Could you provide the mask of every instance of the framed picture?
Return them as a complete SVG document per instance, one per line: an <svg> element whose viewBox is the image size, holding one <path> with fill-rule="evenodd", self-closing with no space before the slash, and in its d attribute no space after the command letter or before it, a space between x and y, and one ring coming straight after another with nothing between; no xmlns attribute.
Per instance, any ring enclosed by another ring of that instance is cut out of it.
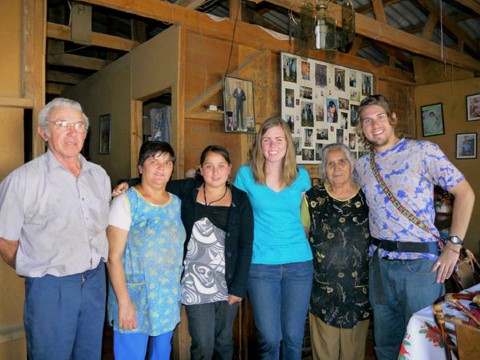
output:
<svg viewBox="0 0 480 360"><path fill-rule="evenodd" d="M253 85L251 81L230 77L226 76L224 83L224 112L225 132L234 132L255 133L254 102L253 89Z"/></svg>
<svg viewBox="0 0 480 360"><path fill-rule="evenodd" d="M460 133L456 135L456 159L473 159L477 158L477 133Z"/></svg>
<svg viewBox="0 0 480 360"><path fill-rule="evenodd" d="M99 155L106 155L110 154L111 150L111 119L110 114L104 114L99 117Z"/></svg>
<svg viewBox="0 0 480 360"><path fill-rule="evenodd" d="M424 106L421 106L422 128L423 136L425 137L437 135L441 135L445 134L444 127L443 111L442 107L442 103L433 104Z"/></svg>
<svg viewBox="0 0 480 360"><path fill-rule="evenodd" d="M467 121L471 121L480 120L480 94L474 94L466 97L467 117Z"/></svg>

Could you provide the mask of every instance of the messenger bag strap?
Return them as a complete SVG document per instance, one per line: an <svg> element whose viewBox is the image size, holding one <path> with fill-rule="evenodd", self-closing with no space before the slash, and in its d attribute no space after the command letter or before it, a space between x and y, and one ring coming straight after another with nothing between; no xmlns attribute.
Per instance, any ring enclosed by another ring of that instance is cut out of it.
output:
<svg viewBox="0 0 480 360"><path fill-rule="evenodd" d="M381 187L384 192L388 197L397 210L411 222L418 227L429 234L434 236L437 240L439 248L442 249L443 247L443 242L440 237L431 232L428 226L421 220L405 208L401 204L387 186L378 170L375 160L375 154L373 149L370 153L370 163L372 171L377 181Z"/></svg>

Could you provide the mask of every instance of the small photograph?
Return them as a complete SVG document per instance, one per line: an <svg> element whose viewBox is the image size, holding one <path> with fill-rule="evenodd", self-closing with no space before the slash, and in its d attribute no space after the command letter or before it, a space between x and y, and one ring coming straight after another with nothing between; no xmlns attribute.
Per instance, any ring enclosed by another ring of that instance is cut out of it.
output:
<svg viewBox="0 0 480 360"><path fill-rule="evenodd" d="M305 161L313 161L314 159L314 149L303 148L302 151L302 160Z"/></svg>
<svg viewBox="0 0 480 360"><path fill-rule="evenodd" d="M293 135L294 131L294 115L287 115L289 114L285 115L285 120L290 129L290 131Z"/></svg>
<svg viewBox="0 0 480 360"><path fill-rule="evenodd" d="M323 128L321 129L316 129L317 133L317 140L328 140L328 130L327 128Z"/></svg>
<svg viewBox="0 0 480 360"><path fill-rule="evenodd" d="M368 96L372 94L372 75L362 74L362 95L364 96Z"/></svg>
<svg viewBox="0 0 480 360"><path fill-rule="evenodd" d="M480 94L472 94L474 95L469 95L466 97L467 107L467 121L473 121L480 120Z"/></svg>
<svg viewBox="0 0 480 360"><path fill-rule="evenodd" d="M339 105L339 109L342 110L349 110L349 100L344 98L340 98L338 99Z"/></svg>
<svg viewBox="0 0 480 360"><path fill-rule="evenodd" d="M348 129L349 122L348 119L348 112L340 112L341 124L341 128L344 129Z"/></svg>
<svg viewBox="0 0 480 360"><path fill-rule="evenodd" d="M338 99L328 98L326 100L327 118L327 122L330 123L338 123Z"/></svg>
<svg viewBox="0 0 480 360"><path fill-rule="evenodd" d="M350 100L352 101L359 102L360 100L360 91L356 90L351 90L350 95Z"/></svg>
<svg viewBox="0 0 480 360"><path fill-rule="evenodd" d="M323 144L319 143L316 143L315 146L315 159L316 161L320 161L323 159L321 159Z"/></svg>
<svg viewBox="0 0 480 360"><path fill-rule="evenodd" d="M312 89L311 87L301 86L300 89L300 97L306 99L312 100Z"/></svg>
<svg viewBox="0 0 480 360"><path fill-rule="evenodd" d="M313 129L304 129L304 147L312 147L313 141L312 142L313 135Z"/></svg>
<svg viewBox="0 0 480 360"><path fill-rule="evenodd" d="M350 70L349 73L349 86L352 88L356 88L357 84L357 72L354 70Z"/></svg>
<svg viewBox="0 0 480 360"><path fill-rule="evenodd" d="M423 135L424 137L437 135L441 135L445 134L444 128L443 115L442 103L433 104L425 106L421 106L422 125Z"/></svg>
<svg viewBox="0 0 480 360"><path fill-rule="evenodd" d="M225 113L225 115L227 119L227 131L236 131L236 130L238 126L236 119L236 112L234 111L227 110Z"/></svg>
<svg viewBox="0 0 480 360"><path fill-rule="evenodd" d="M345 91L345 70L340 68L335 68L334 72L335 80L335 85L336 89L343 91Z"/></svg>
<svg viewBox="0 0 480 360"><path fill-rule="evenodd" d="M350 108L350 120L351 126L352 128L357 126L358 121L357 116L358 118L358 110L359 106L357 105L351 105Z"/></svg>
<svg viewBox="0 0 480 360"><path fill-rule="evenodd" d="M349 133L348 136L349 136L349 140L348 145L350 150L355 150L356 148L356 135L353 133Z"/></svg>
<svg viewBox="0 0 480 360"><path fill-rule="evenodd" d="M301 126L304 127L312 127L314 126L313 121L314 123L313 108L313 104L312 102L302 101L301 104Z"/></svg>
<svg viewBox="0 0 480 360"><path fill-rule="evenodd" d="M316 103L315 106L315 120L318 122L324 122L324 106L321 104Z"/></svg>
<svg viewBox="0 0 480 360"><path fill-rule="evenodd" d="M456 159L473 159L477 158L477 133L463 133L461 134L456 134Z"/></svg>
<svg viewBox="0 0 480 360"><path fill-rule="evenodd" d="M337 129L336 132L336 142L339 143L344 143L344 139L343 138L344 134L344 130L342 129Z"/></svg>
<svg viewBox="0 0 480 360"><path fill-rule="evenodd" d="M292 137L293 143L294 143L295 151L296 155L299 156L301 155L301 149L300 145L301 139L300 137Z"/></svg>
<svg viewBox="0 0 480 360"><path fill-rule="evenodd" d="M297 62L296 58L288 56L284 56L283 67L283 77L284 81L286 81L296 83L297 81Z"/></svg>
<svg viewBox="0 0 480 360"><path fill-rule="evenodd" d="M302 79L305 80L310 80L310 62L306 61L302 61L301 64L301 69Z"/></svg>
<svg viewBox="0 0 480 360"><path fill-rule="evenodd" d="M325 87L327 86L327 65L315 64L315 84L316 86Z"/></svg>
<svg viewBox="0 0 480 360"><path fill-rule="evenodd" d="M286 88L285 89L285 107L287 107L294 108L295 104L294 89Z"/></svg>

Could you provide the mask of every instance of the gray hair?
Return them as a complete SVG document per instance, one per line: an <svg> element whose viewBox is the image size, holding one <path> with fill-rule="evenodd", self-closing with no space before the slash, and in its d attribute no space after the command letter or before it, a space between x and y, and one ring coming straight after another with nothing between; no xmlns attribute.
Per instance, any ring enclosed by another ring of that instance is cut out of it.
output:
<svg viewBox="0 0 480 360"><path fill-rule="evenodd" d="M55 99L46 104L40 111L38 115L38 126L44 128L46 134L50 136L49 125L49 118L51 111L55 108L62 108L73 109L79 111L82 115L88 129L89 125L89 119L85 114L80 104L76 101L70 99L64 98L55 98Z"/></svg>
<svg viewBox="0 0 480 360"><path fill-rule="evenodd" d="M326 180L327 182L326 171L326 160L328 153L334 150L342 150L345 154L352 167L354 167L354 159L350 150L347 146L341 143L333 143L335 144L330 144L322 148L322 161L320 167L320 171L321 175L325 182Z"/></svg>

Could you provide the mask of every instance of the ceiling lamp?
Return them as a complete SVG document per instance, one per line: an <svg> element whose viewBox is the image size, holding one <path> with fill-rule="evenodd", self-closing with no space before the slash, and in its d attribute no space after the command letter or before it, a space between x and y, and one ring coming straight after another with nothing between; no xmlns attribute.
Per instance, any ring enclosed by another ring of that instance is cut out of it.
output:
<svg viewBox="0 0 480 360"><path fill-rule="evenodd" d="M314 50L334 50L337 48L336 37L336 22L334 18L330 17L327 12L328 2L327 0L318 0L315 7L316 11L314 23L314 27L313 31L314 35L312 43Z"/></svg>
<svg viewBox="0 0 480 360"><path fill-rule="evenodd" d="M341 20L337 21L335 16L330 15L328 9L329 5L334 0L315 0L317 1L306 0L300 7L299 19L293 16L293 12L290 13L290 34L295 40L295 53L303 56L307 56L309 50L338 50L346 52L350 49L355 37L355 12L353 8L353 2L350 0L343 1L342 5Z"/></svg>

